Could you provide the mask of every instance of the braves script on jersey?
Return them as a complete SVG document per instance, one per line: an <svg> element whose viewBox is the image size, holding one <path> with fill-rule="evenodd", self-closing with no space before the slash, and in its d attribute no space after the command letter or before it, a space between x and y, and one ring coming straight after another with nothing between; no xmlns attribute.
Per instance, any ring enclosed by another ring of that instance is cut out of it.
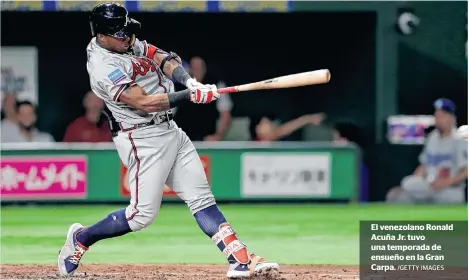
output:
<svg viewBox="0 0 469 280"><path fill-rule="evenodd" d="M90 78L91 90L104 101L118 123L136 124L148 122L155 116L132 108L128 105L118 101L119 96L126 89L134 84L138 84L147 94L153 94L174 92L174 85L172 81L164 75L158 65L154 62L152 58L155 52L169 54L150 45L145 41L135 40L132 53L120 54L109 51L99 46L96 42L96 38L93 38L87 48L88 58L87 68Z"/></svg>

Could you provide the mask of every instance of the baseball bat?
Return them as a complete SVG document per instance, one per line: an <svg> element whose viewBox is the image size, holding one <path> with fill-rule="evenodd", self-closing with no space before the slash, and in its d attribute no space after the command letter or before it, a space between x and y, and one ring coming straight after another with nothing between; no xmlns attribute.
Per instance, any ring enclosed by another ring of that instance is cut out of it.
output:
<svg viewBox="0 0 469 280"><path fill-rule="evenodd" d="M313 71L305 72L283 76L278 77L262 81L240 85L217 89L219 94L228 93L250 91L258 90L275 89L298 87L304 86L321 84L328 83L330 79L331 75L329 69L322 69Z"/></svg>

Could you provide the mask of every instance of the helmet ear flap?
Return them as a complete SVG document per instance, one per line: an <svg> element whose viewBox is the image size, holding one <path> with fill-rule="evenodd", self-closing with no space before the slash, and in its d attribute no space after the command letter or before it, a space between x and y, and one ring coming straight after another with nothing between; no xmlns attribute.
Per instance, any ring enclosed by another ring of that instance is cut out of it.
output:
<svg viewBox="0 0 469 280"><path fill-rule="evenodd" d="M136 34L137 34L141 27L141 23L134 19L133 18L129 18L129 22L127 26L128 31L131 35L130 36L130 45L133 46L135 42L136 38Z"/></svg>
<svg viewBox="0 0 469 280"><path fill-rule="evenodd" d="M134 45L136 39L136 35L134 34L132 34L130 38L130 40L129 45L132 46Z"/></svg>

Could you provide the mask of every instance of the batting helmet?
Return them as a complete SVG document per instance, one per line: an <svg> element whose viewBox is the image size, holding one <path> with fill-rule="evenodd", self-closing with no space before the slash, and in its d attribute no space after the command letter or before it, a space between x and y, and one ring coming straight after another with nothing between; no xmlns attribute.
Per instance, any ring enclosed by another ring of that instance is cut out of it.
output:
<svg viewBox="0 0 469 280"><path fill-rule="evenodd" d="M93 9L89 18L90 22L92 36L96 36L98 33L122 39L127 37L131 38L131 42L135 41L135 35L142 25L139 22L129 17L127 9L118 3L107 2L98 5Z"/></svg>

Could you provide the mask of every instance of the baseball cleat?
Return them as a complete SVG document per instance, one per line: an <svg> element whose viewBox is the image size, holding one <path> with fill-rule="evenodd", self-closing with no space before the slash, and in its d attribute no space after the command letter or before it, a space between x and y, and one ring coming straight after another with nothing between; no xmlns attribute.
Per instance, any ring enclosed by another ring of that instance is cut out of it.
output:
<svg viewBox="0 0 469 280"><path fill-rule="evenodd" d="M83 230L84 227L78 223L74 223L76 224L71 225L68 231L67 236L66 242L62 248L59 252L58 263L59 272L61 276L72 276L74 272L78 267L81 259L83 255L88 249L76 240L76 235Z"/></svg>
<svg viewBox="0 0 469 280"><path fill-rule="evenodd" d="M227 276L228 278L232 279L247 278L251 276L250 269L248 264L247 264L234 263L230 264L228 269Z"/></svg>
<svg viewBox="0 0 469 280"><path fill-rule="evenodd" d="M227 278L233 279L248 278L254 276L273 276L277 274L279 269L279 264L275 263L269 263L263 258L254 254L251 254L250 257L251 260L249 264L244 264L236 263L230 264L229 269L227 273Z"/></svg>

